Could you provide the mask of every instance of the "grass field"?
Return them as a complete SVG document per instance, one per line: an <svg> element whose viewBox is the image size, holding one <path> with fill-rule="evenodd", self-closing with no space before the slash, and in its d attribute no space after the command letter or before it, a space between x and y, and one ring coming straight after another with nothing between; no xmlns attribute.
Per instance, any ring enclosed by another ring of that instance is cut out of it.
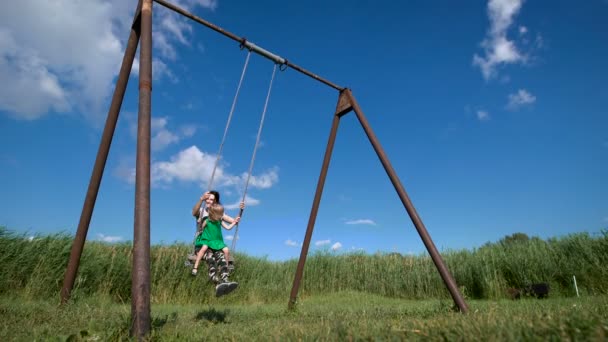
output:
<svg viewBox="0 0 608 342"><path fill-rule="evenodd" d="M287 305L297 260L276 262L236 253L237 270L230 279L241 283L237 291L218 299L204 275L193 278L183 262L191 247L183 244L152 246L150 263L152 318L151 339L164 341L239 340L335 341L348 340L559 340L606 341L608 334L608 230L595 235L583 233L545 240L515 234L473 250L442 251L442 256L471 310L465 315L453 311L453 302L428 255L374 254L337 254L329 252L313 253L307 260L295 311L287 311ZM0 226L0 341L102 341L129 340L131 315L131 269L132 247L129 243L109 244L92 241L86 243L70 302L65 306L59 307L59 294L73 238L67 235L33 236L18 235ZM548 299L508 300L509 288L521 288L533 282L547 282L552 289ZM580 297L575 293L573 275L577 280Z"/></svg>
<svg viewBox="0 0 608 342"><path fill-rule="evenodd" d="M372 340L469 340L582 341L606 341L608 334L608 296L577 298L534 299L489 301L485 300L469 301L470 311L466 316L451 310L452 301L395 299L355 292L345 292L301 298L296 311L287 311L286 299L268 304L249 304L179 305L161 304L152 306L152 340L173 341L229 340L250 341L324 340L329 341ZM55 300L25 300L3 296L0 300L0 341L56 340L61 341L112 341L129 339L131 305L115 303L112 299L88 298L60 308Z"/></svg>

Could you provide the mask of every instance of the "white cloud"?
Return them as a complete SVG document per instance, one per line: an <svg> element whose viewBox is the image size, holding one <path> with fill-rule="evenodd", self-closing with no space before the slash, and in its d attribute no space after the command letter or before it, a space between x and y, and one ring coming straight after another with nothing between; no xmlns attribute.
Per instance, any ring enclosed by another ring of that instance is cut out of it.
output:
<svg viewBox="0 0 608 342"><path fill-rule="evenodd" d="M517 93L508 95L508 103L507 108L514 110L516 110L523 106L532 104L536 102L536 97L524 89L519 89Z"/></svg>
<svg viewBox="0 0 608 342"><path fill-rule="evenodd" d="M261 189L266 189L271 187L278 182L278 167L275 167L262 174L258 176L252 174L249 181L249 187ZM241 182L244 183L247 179L247 173L243 173L241 176Z"/></svg>
<svg viewBox="0 0 608 342"><path fill-rule="evenodd" d="M331 243L331 240L320 240L315 242L315 246L321 246L326 245Z"/></svg>
<svg viewBox="0 0 608 342"><path fill-rule="evenodd" d="M256 206L260 204L260 201L247 195L245 199L245 203L246 207L245 208L253 206ZM231 204L225 205L224 204L225 209L236 209L240 207L240 200L238 200L238 201Z"/></svg>
<svg viewBox="0 0 608 342"><path fill-rule="evenodd" d="M216 155L204 152L200 150L195 146L191 146L181 151L169 158L169 161L160 161L152 163L151 168L151 180L153 186L166 186L176 182L190 182L197 183L204 189L206 189L212 173L216 160ZM241 194L245 180L243 175L237 176L226 173L221 159L215 173L213 187L218 188L222 187L227 191L232 189ZM257 180L259 183L250 182L250 188L255 188L266 189L272 187L278 180L278 168L273 168L257 176L252 176L252 180ZM135 170L132 166L128 167L126 163L122 163L114 170L114 174L130 183L134 183ZM259 205L260 201L249 196L246 199L246 205L251 206ZM232 208L236 204L232 204L227 207Z"/></svg>
<svg viewBox="0 0 608 342"><path fill-rule="evenodd" d="M213 11L217 8L218 4L218 0L176 0L171 2L181 7L187 9L197 6L203 7L209 9Z"/></svg>
<svg viewBox="0 0 608 342"><path fill-rule="evenodd" d="M342 244L339 242L337 242L335 243L331 246L331 249L334 251L336 251L342 248Z"/></svg>
<svg viewBox="0 0 608 342"><path fill-rule="evenodd" d="M180 127L175 133L168 128L169 121L169 117L165 116L163 117L153 117L151 120L151 147L152 151L160 151L164 149L168 146L179 142L184 138L191 137L196 131L196 127L192 125ZM136 116L130 116L131 121L130 125L130 131L133 138L137 138L137 125Z"/></svg>
<svg viewBox="0 0 608 342"><path fill-rule="evenodd" d="M350 220L345 222L345 224L350 225L374 225L375 227L376 223L373 220L369 219L358 219L354 220Z"/></svg>
<svg viewBox="0 0 608 342"><path fill-rule="evenodd" d="M176 155L172 156L169 161L156 162L152 164L152 181L154 184L165 183L167 184L177 180L188 182L196 182L203 184L208 181L211 175L213 166L217 156L200 151L195 145L181 151ZM219 165L216 172L216 179L220 179L223 175L223 169Z"/></svg>
<svg viewBox="0 0 608 342"><path fill-rule="evenodd" d="M289 239L285 241L285 245L292 247L296 247L300 246L300 244L292 240Z"/></svg>
<svg viewBox="0 0 608 342"><path fill-rule="evenodd" d="M168 35L161 31L155 29L153 32L153 44L155 48L159 50L161 56L165 58L173 61L177 59L177 51L175 47L170 43ZM153 67L153 72L157 69ZM139 63L136 64L139 65Z"/></svg>
<svg viewBox="0 0 608 342"><path fill-rule="evenodd" d="M223 237L225 238L224 239L228 241L230 241L234 240L234 235L227 235ZM237 237L237 241L240 240L240 237Z"/></svg>
<svg viewBox="0 0 608 342"><path fill-rule="evenodd" d="M34 240L35 237L33 236L29 236L28 238L28 242L29 240L30 242Z"/></svg>
<svg viewBox="0 0 608 342"><path fill-rule="evenodd" d="M488 80L496 76L497 72L496 70L500 65L521 62L525 62L526 58L517 48L514 43L507 38L507 31L513 20L513 17L518 13L522 6L523 0L489 0L488 5L488 14L490 21L490 28L481 45L484 49L485 56L474 55L473 60L473 65L479 66L485 79Z"/></svg>
<svg viewBox="0 0 608 342"><path fill-rule="evenodd" d="M487 111L483 110L478 110L476 113L477 117L479 121L486 121L490 119L489 113Z"/></svg>
<svg viewBox="0 0 608 342"><path fill-rule="evenodd" d="M192 137L195 133L197 129L196 126L192 125L188 125L188 126L185 125L180 128L181 134L185 137Z"/></svg>
<svg viewBox="0 0 608 342"><path fill-rule="evenodd" d="M520 35L523 35L527 33L528 31L527 27L523 26L521 26L520 25L519 30Z"/></svg>
<svg viewBox="0 0 608 342"><path fill-rule="evenodd" d="M104 120L114 81L119 71L135 8L136 1L112 0L94 0L82 1L60 0L47 1L31 0L12 1L10 6L4 6L0 12L0 109L17 119L34 120L51 113L80 113L89 120L97 124ZM174 43L190 46L192 27L188 20L160 6L155 6L153 42L158 56L153 59L155 78L165 77L176 83L177 79L162 59L174 60L178 57ZM181 0L176 3L185 7L201 7L213 10L217 7L217 0ZM132 68L137 72L138 62Z"/></svg>
<svg viewBox="0 0 608 342"><path fill-rule="evenodd" d="M119 236L107 236L103 234L97 234L98 240L105 242L112 243L118 242L124 240L124 238Z"/></svg>
<svg viewBox="0 0 608 342"><path fill-rule="evenodd" d="M169 68L163 61L157 58L153 58L153 62L152 71L153 81L160 80L165 77L173 83L177 83L178 79Z"/></svg>
<svg viewBox="0 0 608 342"><path fill-rule="evenodd" d="M161 117L159 118L152 118L151 123L152 138L151 142L151 146L152 150L157 151L163 149L170 144L178 142L180 138L175 134L171 132L166 128L168 120L168 117Z"/></svg>

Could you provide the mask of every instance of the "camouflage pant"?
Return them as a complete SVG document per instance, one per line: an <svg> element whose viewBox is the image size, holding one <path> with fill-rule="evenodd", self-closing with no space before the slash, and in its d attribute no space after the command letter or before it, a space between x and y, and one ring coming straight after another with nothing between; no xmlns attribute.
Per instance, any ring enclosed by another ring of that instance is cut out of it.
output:
<svg viewBox="0 0 608 342"><path fill-rule="evenodd" d="M220 250L216 250L208 249L203 257L208 265L208 274L209 280L217 284L229 282L229 274L228 263L223 252Z"/></svg>

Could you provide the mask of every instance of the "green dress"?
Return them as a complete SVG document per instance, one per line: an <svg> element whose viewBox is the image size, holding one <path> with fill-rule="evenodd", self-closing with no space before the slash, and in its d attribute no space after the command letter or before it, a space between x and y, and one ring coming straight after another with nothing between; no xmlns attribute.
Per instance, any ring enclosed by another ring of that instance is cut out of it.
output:
<svg viewBox="0 0 608 342"><path fill-rule="evenodd" d="M215 221L208 219L206 221L206 225L202 233L196 239L195 244L196 248L201 246L206 245L211 249L220 250L227 246L224 242L222 233L221 220Z"/></svg>

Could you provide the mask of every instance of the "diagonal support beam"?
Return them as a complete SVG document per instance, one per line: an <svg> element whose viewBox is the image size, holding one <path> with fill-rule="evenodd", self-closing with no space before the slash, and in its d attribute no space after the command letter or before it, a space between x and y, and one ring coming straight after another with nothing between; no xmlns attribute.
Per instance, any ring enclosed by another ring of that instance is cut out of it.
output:
<svg viewBox="0 0 608 342"><path fill-rule="evenodd" d="M351 92L348 88L345 92L353 109L368 138L379 158L387 174L412 221L442 278L454 301L462 313L466 313L468 308L462 296L459 291L453 278L442 259L424 225L392 166L385 152L368 122L363 112Z"/></svg>
<svg viewBox="0 0 608 342"><path fill-rule="evenodd" d="M313 231L328 170L337 134L340 118L343 115L351 109L349 98L345 95L345 91L341 91L339 97L332 123L329 137L315 194L308 223L296 272L289 300L288 308L293 309L296 303L299 288L303 273L304 267L308 252Z"/></svg>
<svg viewBox="0 0 608 342"><path fill-rule="evenodd" d="M125 52L110 106L95 162L83 206L76 234L72 246L70 256L64 277L63 285L60 293L61 297L61 303L64 304L69 300L78 270L83 249L99 189L116 126L132 67L140 36L140 19L142 2L140 1L138 3Z"/></svg>

